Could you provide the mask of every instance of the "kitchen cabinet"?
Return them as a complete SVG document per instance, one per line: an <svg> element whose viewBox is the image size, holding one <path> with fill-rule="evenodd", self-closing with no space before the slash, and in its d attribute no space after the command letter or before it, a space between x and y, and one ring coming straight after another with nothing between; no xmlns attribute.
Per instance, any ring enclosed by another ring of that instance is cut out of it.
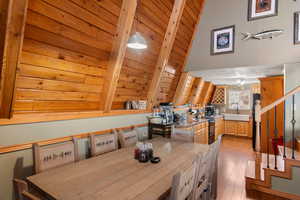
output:
<svg viewBox="0 0 300 200"><path fill-rule="evenodd" d="M234 135L236 135L237 131L237 121L230 121L226 120L225 123L225 134Z"/></svg>
<svg viewBox="0 0 300 200"><path fill-rule="evenodd" d="M216 118L214 123L214 127L215 131L214 129L215 136L215 140L217 139L219 135L221 135L225 133L225 126L224 119L222 118Z"/></svg>
<svg viewBox="0 0 300 200"><path fill-rule="evenodd" d="M239 136L248 137L252 137L252 119L248 120L250 121L237 121L225 120L225 134Z"/></svg>
<svg viewBox="0 0 300 200"><path fill-rule="evenodd" d="M208 144L208 137L209 125L207 121L205 122L204 122L194 125L194 143L204 144Z"/></svg>
<svg viewBox="0 0 300 200"><path fill-rule="evenodd" d="M216 86L216 87L212 100L212 104L216 104L225 105L226 103L226 88L228 87L224 86Z"/></svg>
<svg viewBox="0 0 300 200"><path fill-rule="evenodd" d="M238 122L237 125L237 131L236 135L240 136L244 136L247 137L248 135L248 130L249 132L248 127L248 122Z"/></svg>

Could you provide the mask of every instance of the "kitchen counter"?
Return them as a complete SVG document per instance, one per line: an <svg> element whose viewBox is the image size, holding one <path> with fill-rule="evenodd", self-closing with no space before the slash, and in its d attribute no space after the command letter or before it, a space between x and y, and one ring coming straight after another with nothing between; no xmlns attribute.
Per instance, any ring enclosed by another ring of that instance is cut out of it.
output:
<svg viewBox="0 0 300 200"><path fill-rule="evenodd" d="M224 114L224 118L225 120L236 121L244 121L248 122L250 119L250 115L240 114L236 114L226 113Z"/></svg>
<svg viewBox="0 0 300 200"><path fill-rule="evenodd" d="M179 124L175 124L174 132L175 130L177 133L186 134L186 139L188 135L188 137L191 142L203 144L208 144L209 139L208 137L209 127L208 129L209 124L207 119L201 119L196 121L183 123Z"/></svg>
<svg viewBox="0 0 300 200"><path fill-rule="evenodd" d="M191 122L189 122L179 123L175 124L175 128L186 128L194 126L198 124L203 123L209 121L206 119L199 119L199 120Z"/></svg>

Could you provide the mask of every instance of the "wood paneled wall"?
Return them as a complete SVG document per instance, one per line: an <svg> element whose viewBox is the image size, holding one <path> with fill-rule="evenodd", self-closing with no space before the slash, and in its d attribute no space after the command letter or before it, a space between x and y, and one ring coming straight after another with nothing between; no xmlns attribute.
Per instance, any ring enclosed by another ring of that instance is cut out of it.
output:
<svg viewBox="0 0 300 200"><path fill-rule="evenodd" d="M276 76L272 77L260 78L261 92L261 106L264 107L269 105L280 98L284 96L284 77L282 76ZM261 151L263 152L267 152L268 141L269 141L270 153L271 152L273 152L272 147L271 139L274 138L274 131L275 119L274 112L275 114L275 109L271 109L268 113L264 113L262 116L261 123ZM284 104L282 103L277 106L277 115L276 124L278 131L278 138L282 136L283 136L284 118ZM267 134L267 123L268 115L269 113L270 129L270 140L268 140Z"/></svg>
<svg viewBox="0 0 300 200"><path fill-rule="evenodd" d="M101 96L103 89L103 78L106 72L114 34L115 34L119 11L119 6L109 0L99 1L67 0L29 0L28 10L25 31L25 35L21 63L18 68L16 87L16 101L13 109L16 113L25 112L47 112L68 111L95 110L99 109Z"/></svg>
<svg viewBox="0 0 300 200"><path fill-rule="evenodd" d="M108 71L109 61L121 10L123 0L62 0L28 0L28 5L23 44L16 77L13 113L19 115L39 113L53 113L91 111L100 111L103 106L104 81ZM145 50L138 51L127 48L124 62L123 62L116 92L113 99L112 109L117 110L124 108L124 102L130 100L147 100L147 95L164 39L173 9L175 0L140 0L138 5L136 19L131 32L139 31L146 39L149 47ZM174 44L162 77L159 83L160 87L157 97L158 102L167 101L172 101L192 42L203 4L205 0L188 0L184 6Z"/></svg>
<svg viewBox="0 0 300 200"><path fill-rule="evenodd" d="M195 78L188 101L193 104L198 104L202 89L203 89L204 81L202 78Z"/></svg>
<svg viewBox="0 0 300 200"><path fill-rule="evenodd" d="M203 90L202 88L198 104L200 104L200 106L205 106L208 102L209 104L209 102L212 97L214 89L215 86L210 82L206 81L203 86Z"/></svg>
<svg viewBox="0 0 300 200"><path fill-rule="evenodd" d="M194 35L196 26L200 19L202 9L204 5L205 0L187 0L185 6L179 27L174 44L167 67L162 78L159 92L157 100L159 102L167 102L171 101L174 97L177 86L187 58L188 54Z"/></svg>
<svg viewBox="0 0 300 200"><path fill-rule="evenodd" d="M147 0L145 1L139 1L135 22L133 25L132 32L138 31L144 36L148 44L148 48L144 50L135 50L128 48L127 49L124 63L122 67L117 89L113 103L113 109L124 109L124 102L130 100L147 100L147 93L149 86L155 67L166 30L172 9L173 3L168 1ZM170 4L170 7L165 6ZM117 2L121 3L121 1L115 1Z"/></svg>
<svg viewBox="0 0 300 200"><path fill-rule="evenodd" d="M181 74L179 82L175 93L173 101L175 105L182 105L191 102L188 102L189 98L195 78L188 73L189 72L185 72Z"/></svg>

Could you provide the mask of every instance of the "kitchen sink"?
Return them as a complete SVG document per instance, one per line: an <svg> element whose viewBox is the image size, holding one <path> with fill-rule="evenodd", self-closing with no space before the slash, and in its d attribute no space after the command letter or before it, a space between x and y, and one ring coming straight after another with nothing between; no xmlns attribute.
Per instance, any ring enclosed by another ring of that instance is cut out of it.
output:
<svg viewBox="0 0 300 200"><path fill-rule="evenodd" d="M226 113L224 114L224 118L225 120L240 121L248 121L250 120L250 116L249 115L241 114L232 114Z"/></svg>

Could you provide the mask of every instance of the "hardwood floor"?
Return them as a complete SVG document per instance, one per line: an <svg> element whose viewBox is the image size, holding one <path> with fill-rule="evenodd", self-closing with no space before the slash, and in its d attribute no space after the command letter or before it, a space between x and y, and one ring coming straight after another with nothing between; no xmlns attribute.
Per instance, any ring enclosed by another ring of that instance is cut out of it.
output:
<svg viewBox="0 0 300 200"><path fill-rule="evenodd" d="M218 200L236 200L257 199L261 198L252 198L246 197L245 184L245 172L248 159L249 160L254 160L254 156L252 148L252 141L251 139L229 136L224 136L220 152L219 160L218 183Z"/></svg>

